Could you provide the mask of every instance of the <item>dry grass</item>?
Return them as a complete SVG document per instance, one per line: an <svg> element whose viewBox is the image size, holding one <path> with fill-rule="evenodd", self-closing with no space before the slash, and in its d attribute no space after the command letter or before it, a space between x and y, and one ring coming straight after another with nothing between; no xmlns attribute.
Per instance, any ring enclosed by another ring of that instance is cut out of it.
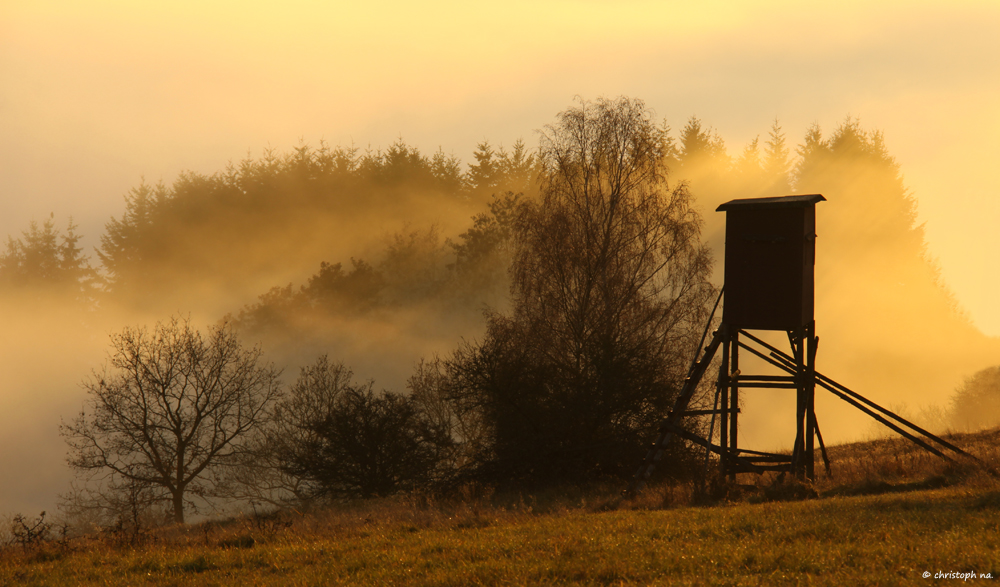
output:
<svg viewBox="0 0 1000 587"><path fill-rule="evenodd" d="M830 447L829 451L833 476L820 474L815 487L823 495L835 495L853 492L864 493L867 487L873 491L908 490L960 484L969 487L993 487L997 481L997 472L1000 468L1000 428L977 433L947 435L942 437L978 459L978 463L944 451L954 457L953 463L945 460L902 438L888 438Z"/></svg>
<svg viewBox="0 0 1000 587"><path fill-rule="evenodd" d="M309 512L291 511L157 529L138 544L128 544L107 533L4 550L0 562L0 584L55 585L302 585L335 584L367 585L646 584L696 585L821 584L910 584L923 581L922 572L976 572L998 574L1000 564L1000 481L972 467L951 465L935 457L927 458L903 443L882 440L830 448L835 478L821 477L814 486L746 477L736 486L717 485L709 507L691 507L698 499L690 485L654 487L632 502L619 502L615 485L533 495L494 495L486 488L467 487L463 494L449 499L418 496L353 504ZM990 463L996 463L1000 431L957 437L952 440ZM817 494L821 499L780 501Z"/></svg>

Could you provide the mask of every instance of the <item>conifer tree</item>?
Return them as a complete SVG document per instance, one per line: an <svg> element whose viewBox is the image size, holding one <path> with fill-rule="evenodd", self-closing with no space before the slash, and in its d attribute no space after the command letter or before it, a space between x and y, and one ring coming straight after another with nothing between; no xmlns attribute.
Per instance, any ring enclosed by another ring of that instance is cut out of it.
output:
<svg viewBox="0 0 1000 587"><path fill-rule="evenodd" d="M790 153L786 143L786 139L778 120L776 118L769 132L769 138L765 146L763 159L762 163L765 175L770 183L770 195L778 196L791 193L791 185L789 174L791 166Z"/></svg>
<svg viewBox="0 0 1000 587"><path fill-rule="evenodd" d="M96 253L105 272L105 286L111 290L117 290L129 284L137 286L154 261L151 257L154 250L154 219L169 197L167 189L162 183L152 186L143 180L125 196L126 209L120 219L112 218L105 226L106 233L100 237L101 244Z"/></svg>

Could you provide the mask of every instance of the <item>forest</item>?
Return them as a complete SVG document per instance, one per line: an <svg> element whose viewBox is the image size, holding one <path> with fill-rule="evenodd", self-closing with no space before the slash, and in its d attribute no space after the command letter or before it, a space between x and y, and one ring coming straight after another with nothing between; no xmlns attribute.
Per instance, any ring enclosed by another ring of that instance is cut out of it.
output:
<svg viewBox="0 0 1000 587"><path fill-rule="evenodd" d="M108 354L76 375L85 393L79 415L64 414L59 432L77 481L62 494L62 507L69 514L100 523L146 516L183 523L188 515L230 503L307 504L476 486L529 490L628 478L653 430L678 393L721 285L724 218L714 208L729 199L819 193L816 289L821 368L941 430L971 430L1000 425L999 341L980 334L957 305L927 251L914 200L882 134L848 118L828 135L812 126L798 144L790 144L778 121L733 156L713 129L693 116L676 132L636 98L580 100L540 130L538 146L479 144L468 165L441 150L428 155L400 140L384 149L300 145L285 153L270 150L209 175L184 172L170 185L141 181L125 195L122 214L109 219L94 251L85 251L73 219L34 220L0 253L0 297L13 325L39 323ZM662 482L701 475L696 451L679 445L658 472ZM825 407L832 439L857 438L861 420L833 402ZM749 438L767 442L786 412L776 409L747 423ZM774 395L755 401L787 408L790 400Z"/></svg>

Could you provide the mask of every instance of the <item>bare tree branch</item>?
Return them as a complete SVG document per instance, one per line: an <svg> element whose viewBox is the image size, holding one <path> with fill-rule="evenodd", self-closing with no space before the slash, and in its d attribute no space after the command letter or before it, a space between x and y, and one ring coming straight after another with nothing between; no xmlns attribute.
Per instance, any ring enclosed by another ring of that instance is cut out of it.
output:
<svg viewBox="0 0 1000 587"><path fill-rule="evenodd" d="M84 410L71 423L60 426L70 448L69 464L79 472L107 480L103 488L132 487L129 481L158 489L163 500L169 500L175 522L183 523L187 494L209 497L218 493L214 482L216 470L236 465L249 434L269 417L268 409L280 393L278 373L272 365L263 365L259 347L244 348L226 324L211 329L207 337L192 328L189 319L173 318L150 331L144 328L127 328L111 337L112 351L107 365L82 383L89 397Z"/></svg>

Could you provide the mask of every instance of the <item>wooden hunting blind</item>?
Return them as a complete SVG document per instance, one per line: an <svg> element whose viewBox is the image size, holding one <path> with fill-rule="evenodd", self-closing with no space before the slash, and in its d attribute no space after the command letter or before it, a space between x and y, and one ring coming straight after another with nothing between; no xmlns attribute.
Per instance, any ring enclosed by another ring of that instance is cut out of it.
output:
<svg viewBox="0 0 1000 587"><path fill-rule="evenodd" d="M651 446L627 493L635 494L641 489L675 435L718 455L722 474L734 480L737 473L789 472L799 477L814 479L814 445L817 440L828 475L830 467L815 412L814 394L817 384L932 453L952 461L944 450L972 459L967 453L816 371L815 362L819 339L815 334L814 309L814 275L816 235L815 204L827 200L820 194L766 198L736 199L720 205L716 210L726 213L725 273L723 317L709 344L696 357L671 412L661 421L658 437ZM764 452L737 447L740 394L748 388L788 389L796 394L796 411L793 448L790 455ZM699 383L719 350L721 358L712 409L687 409ZM740 371L740 351L746 351L785 374L753 375ZM783 351L748 332L752 330L786 331L791 352ZM707 439L680 425L681 418L712 416ZM719 444L712 443L717 428Z"/></svg>
<svg viewBox="0 0 1000 587"><path fill-rule="evenodd" d="M737 328L769 330L795 330L813 321L815 243L815 204L826 199L821 195L811 195L733 200L719 206L716 210L726 212L725 280L726 294L723 321Z"/></svg>

